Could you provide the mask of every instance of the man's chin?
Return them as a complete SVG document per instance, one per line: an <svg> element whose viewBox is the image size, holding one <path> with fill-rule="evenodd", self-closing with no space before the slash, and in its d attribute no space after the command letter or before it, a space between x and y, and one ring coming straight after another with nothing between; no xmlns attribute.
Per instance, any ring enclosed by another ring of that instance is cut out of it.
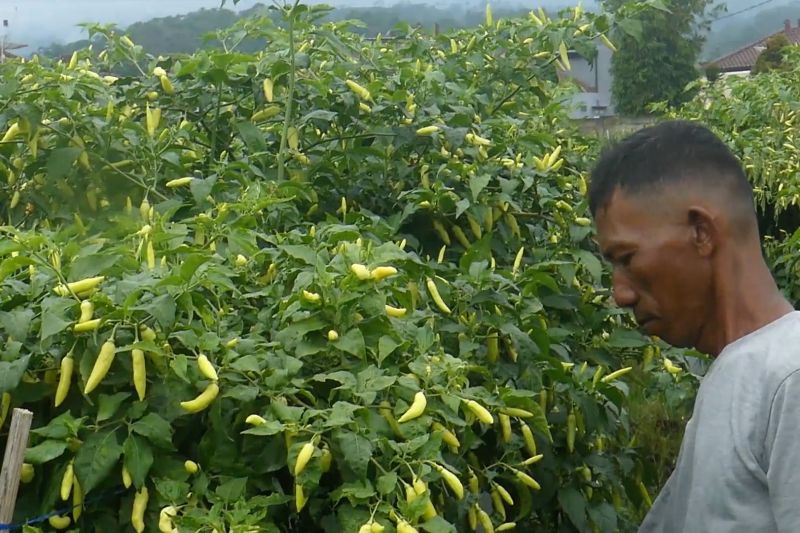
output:
<svg viewBox="0 0 800 533"><path fill-rule="evenodd" d="M650 319L640 324L638 328L650 336L657 335L656 331L657 321L656 319Z"/></svg>

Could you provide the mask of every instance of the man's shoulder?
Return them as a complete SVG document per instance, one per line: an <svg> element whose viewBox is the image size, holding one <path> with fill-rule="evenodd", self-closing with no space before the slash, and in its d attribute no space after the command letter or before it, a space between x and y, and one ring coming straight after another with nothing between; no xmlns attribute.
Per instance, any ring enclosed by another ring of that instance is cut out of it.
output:
<svg viewBox="0 0 800 533"><path fill-rule="evenodd" d="M793 311L755 332L731 344L721 355L720 359L721 367L727 367L728 371L746 373L754 379L762 380L764 384L771 383L776 385L800 369L800 311Z"/></svg>

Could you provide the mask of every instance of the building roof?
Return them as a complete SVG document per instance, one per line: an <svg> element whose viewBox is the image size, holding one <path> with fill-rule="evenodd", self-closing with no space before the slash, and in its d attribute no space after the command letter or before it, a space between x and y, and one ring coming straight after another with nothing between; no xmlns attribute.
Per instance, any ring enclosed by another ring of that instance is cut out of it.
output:
<svg viewBox="0 0 800 533"><path fill-rule="evenodd" d="M766 47L766 43L769 38L782 34L786 37L790 44L800 44L800 18L797 22L798 26L791 27L791 21L787 19L784 23L784 29L774 33L729 54L707 63L710 65L716 65L721 71L725 72L751 70L760 54Z"/></svg>

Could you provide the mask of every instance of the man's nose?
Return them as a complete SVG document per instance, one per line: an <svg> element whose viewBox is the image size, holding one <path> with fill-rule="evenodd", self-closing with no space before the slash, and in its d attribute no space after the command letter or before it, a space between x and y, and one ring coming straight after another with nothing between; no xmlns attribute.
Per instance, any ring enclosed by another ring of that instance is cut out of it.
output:
<svg viewBox="0 0 800 533"><path fill-rule="evenodd" d="M620 307L624 308L631 307L636 303L637 295L635 291L626 276L622 275L618 271L614 271L612 278L612 290L615 303Z"/></svg>

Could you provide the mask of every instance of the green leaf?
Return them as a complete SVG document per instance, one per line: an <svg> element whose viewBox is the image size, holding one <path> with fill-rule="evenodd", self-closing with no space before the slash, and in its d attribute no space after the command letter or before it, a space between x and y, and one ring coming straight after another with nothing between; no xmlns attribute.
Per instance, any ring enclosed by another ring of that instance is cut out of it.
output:
<svg viewBox="0 0 800 533"><path fill-rule="evenodd" d="M275 338L276 342L285 343L291 342L303 337L308 332L321 330L328 324L320 318L315 316L306 319L300 320L284 328L276 334Z"/></svg>
<svg viewBox="0 0 800 533"><path fill-rule="evenodd" d="M142 306L142 310L146 311L158 321L162 327L166 328L171 327L175 320L176 304L173 298L168 294L164 294L153 299L146 305Z"/></svg>
<svg viewBox="0 0 800 533"><path fill-rule="evenodd" d="M648 345L649 341L640 333L636 331L625 330L621 329L615 329L610 334L606 342L609 347L616 348L642 348Z"/></svg>
<svg viewBox="0 0 800 533"><path fill-rule="evenodd" d="M131 396L131 393L121 392L111 395L101 394L98 399L97 423L101 422L110 418L115 414L122 402L124 402L127 398Z"/></svg>
<svg viewBox="0 0 800 533"><path fill-rule="evenodd" d="M568 487L558 491L558 501L570 520L579 532L587 530L586 511L586 501L583 495L574 488Z"/></svg>
<svg viewBox="0 0 800 533"><path fill-rule="evenodd" d="M217 488L215 492L221 499L228 502L232 502L241 499L245 493L247 482L246 476L241 478L231 478L220 484Z"/></svg>
<svg viewBox="0 0 800 533"><path fill-rule="evenodd" d="M619 19L618 22L619 27L627 34L633 38L637 41L641 41L642 37L642 25L640 21L634 19L629 18L625 19Z"/></svg>
<svg viewBox="0 0 800 533"><path fill-rule="evenodd" d="M345 465L356 479L363 479L367 477L367 468L373 452L372 444L370 440L351 431L340 429L334 433L334 441L338 448L336 455L342 457Z"/></svg>
<svg viewBox="0 0 800 533"><path fill-rule="evenodd" d="M89 436L81 446L76 455L74 464L75 472L82 485L83 491L87 494L101 482L112 470L117 463L123 449L117 440L115 430L102 430Z"/></svg>
<svg viewBox="0 0 800 533"><path fill-rule="evenodd" d="M426 521L420 525L418 529L432 533L453 533L457 531L455 527L440 516L437 515L431 519Z"/></svg>
<svg viewBox="0 0 800 533"><path fill-rule="evenodd" d="M31 355L29 354L11 362L0 361L0 394L12 391L17 388L22 377L27 369Z"/></svg>
<svg viewBox="0 0 800 533"><path fill-rule="evenodd" d="M53 182L62 178L69 174L74 163L82 152L82 148L74 147L55 148L50 154L47 164L47 180Z"/></svg>
<svg viewBox="0 0 800 533"><path fill-rule="evenodd" d="M579 250L573 253L577 260L585 267L596 283L600 282L602 278L602 264L595 254L585 250Z"/></svg>
<svg viewBox="0 0 800 533"><path fill-rule="evenodd" d="M317 259L317 252L309 246L301 245L280 245L278 248L293 258L301 261L309 265L314 265Z"/></svg>
<svg viewBox="0 0 800 533"><path fill-rule="evenodd" d="M31 320L34 316L34 311L31 309L16 309L8 312L0 312L0 325L2 325L8 336L19 341L24 341L27 337L30 327Z"/></svg>
<svg viewBox="0 0 800 533"><path fill-rule="evenodd" d="M167 478L158 478L154 480L156 491L167 501L179 501L183 498L185 498L190 489L189 485L185 482Z"/></svg>
<svg viewBox="0 0 800 533"><path fill-rule="evenodd" d="M190 281L199 267L208 261L208 257L200 254L192 254L185 258L180 268L180 277L186 282Z"/></svg>
<svg viewBox="0 0 800 533"><path fill-rule="evenodd" d="M455 217L458 218L466 211L468 210L471 204L469 200L464 198L456 203L456 210Z"/></svg>
<svg viewBox="0 0 800 533"><path fill-rule="evenodd" d="M236 123L236 129L239 130L239 134L249 150L254 153L262 153L267 151L267 144L264 139L264 135L252 122L246 121L241 121Z"/></svg>
<svg viewBox="0 0 800 533"><path fill-rule="evenodd" d="M234 360L230 365L230 367L236 370L244 372L259 372L262 367L259 357L252 355L245 355Z"/></svg>
<svg viewBox="0 0 800 533"><path fill-rule="evenodd" d="M72 264L70 268L70 278L76 280L95 276L100 274L117 263L120 259L120 255L116 254L100 253L92 253L77 258Z"/></svg>
<svg viewBox="0 0 800 533"><path fill-rule="evenodd" d="M390 337L384 334L379 340L378 347L378 359L380 363L393 352L400 344Z"/></svg>
<svg viewBox="0 0 800 533"><path fill-rule="evenodd" d="M326 374L318 374L313 377L314 381L323 382L330 380L338 382L341 386L336 388L336 390L349 390L354 388L357 384L356 378L352 373L342 370Z"/></svg>
<svg viewBox="0 0 800 533"><path fill-rule="evenodd" d="M365 348L365 343L363 335L358 328L353 328L338 339L334 344L335 347L360 358L364 358L366 353Z"/></svg>
<svg viewBox="0 0 800 533"><path fill-rule="evenodd" d="M200 205L207 201L205 200L210 194L217 180L216 176L211 176L204 179L194 179L190 184L190 191L195 202Z"/></svg>
<svg viewBox="0 0 800 533"><path fill-rule="evenodd" d="M134 486L139 488L145 483L146 477L152 466L154 461L152 449L146 440L136 435L130 434L126 440L123 447L123 452L125 459L125 464L131 476Z"/></svg>
<svg viewBox="0 0 800 533"><path fill-rule="evenodd" d="M383 495L387 495L391 494L397 490L398 477L395 472L389 472L380 476L377 481L377 490Z"/></svg>
<svg viewBox="0 0 800 533"><path fill-rule="evenodd" d="M42 341L65 330L73 321L67 318L67 310L76 305L75 301L67 298L47 297L42 302L42 314L41 337Z"/></svg>
<svg viewBox="0 0 800 533"><path fill-rule="evenodd" d="M477 202L479 194L482 192L491 180L491 176L485 174L470 177L469 184L470 189L472 196L473 202Z"/></svg>
<svg viewBox="0 0 800 533"><path fill-rule="evenodd" d="M285 430L285 426L281 422L274 420L267 420L264 424L242 431L242 434L247 434L259 436L271 436L282 432Z"/></svg>
<svg viewBox="0 0 800 533"><path fill-rule="evenodd" d="M259 389L257 386L247 385L237 385L230 389L226 388L224 390L221 397L226 398L231 398L243 402L250 402L254 400L258 397Z"/></svg>
<svg viewBox="0 0 800 533"><path fill-rule="evenodd" d="M603 502L598 504L594 504L589 508L588 512L591 519L601 532L610 531L618 531L617 513L615 511L613 506L607 502Z"/></svg>
<svg viewBox="0 0 800 533"><path fill-rule="evenodd" d="M352 503L348 501L344 501L335 506L338 522L335 531L348 532L355 532L359 530L360 526L369 520L370 514L366 508L362 506L357 507ZM366 483L362 482L350 483L344 484L330 495L336 501L348 497L356 499L366 499L375 493L368 481Z"/></svg>
<svg viewBox="0 0 800 533"><path fill-rule="evenodd" d="M47 425L42 427L30 430L32 434L53 439L65 440L69 436L77 436L79 431L83 426L84 418L75 419L70 412L65 412L49 421Z"/></svg>
<svg viewBox="0 0 800 533"><path fill-rule="evenodd" d="M150 442L159 447L169 450L174 449L172 442L172 429L169 423L163 418L155 413L150 413L134 423L131 427L132 431L147 438Z"/></svg>
<svg viewBox="0 0 800 533"><path fill-rule="evenodd" d="M327 110L320 109L309 112L299 119L298 124L304 124L312 120L318 120L326 122L331 122L337 117L337 113Z"/></svg>
<svg viewBox="0 0 800 533"><path fill-rule="evenodd" d="M24 456L26 462L33 464L42 464L50 461L62 455L66 449L66 441L47 440L33 447L26 449Z"/></svg>
<svg viewBox="0 0 800 533"><path fill-rule="evenodd" d="M358 378L359 388L363 389L367 391L376 392L383 390L394 384L397 380L396 376L389 375L384 375L381 370L374 366L369 366L359 373Z"/></svg>
<svg viewBox="0 0 800 533"><path fill-rule="evenodd" d="M353 415L359 408L359 406L343 401L337 401L334 405L325 421L322 427L331 428L347 425L353 422Z"/></svg>
<svg viewBox="0 0 800 533"><path fill-rule="evenodd" d="M15 273L21 268L26 267L36 263L31 259L24 256L19 256L6 259L0 264L0 281Z"/></svg>

